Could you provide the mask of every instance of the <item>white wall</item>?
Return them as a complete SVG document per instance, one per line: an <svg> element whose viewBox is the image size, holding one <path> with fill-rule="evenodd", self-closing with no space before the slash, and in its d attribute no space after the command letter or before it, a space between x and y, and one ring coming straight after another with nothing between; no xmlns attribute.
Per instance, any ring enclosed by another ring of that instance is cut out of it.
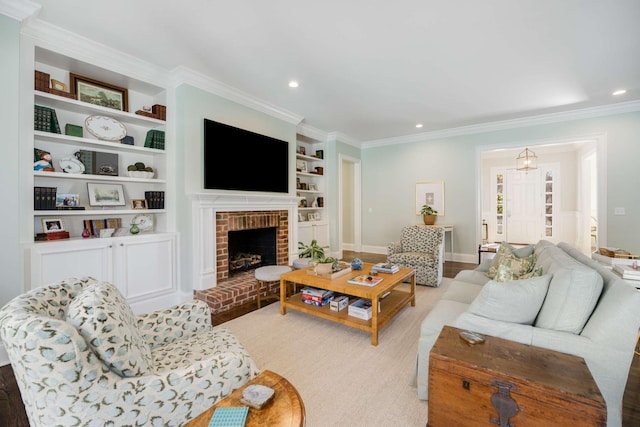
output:
<svg viewBox="0 0 640 427"><path fill-rule="evenodd" d="M438 218L438 222L454 224L455 260L477 259L479 229L479 203L476 199L479 173L476 158L476 147L506 144L523 147L530 141L550 140L555 139L563 140L604 133L606 141L605 156L607 175L601 178L606 184L606 193L600 196L606 200L607 224L599 223L607 232L607 241L599 244L624 248L634 253L640 253L640 228L637 223L640 213L640 198L635 196L640 177L638 162L640 155L640 112L615 115L467 135L391 145L372 146L363 149L363 245L366 250L383 253L388 242L397 240L401 226L420 222L419 217L415 215L414 194L416 182L442 180L445 184L445 216ZM614 207L625 207L626 216L614 216ZM575 207L575 202L568 198L569 204Z"/></svg>

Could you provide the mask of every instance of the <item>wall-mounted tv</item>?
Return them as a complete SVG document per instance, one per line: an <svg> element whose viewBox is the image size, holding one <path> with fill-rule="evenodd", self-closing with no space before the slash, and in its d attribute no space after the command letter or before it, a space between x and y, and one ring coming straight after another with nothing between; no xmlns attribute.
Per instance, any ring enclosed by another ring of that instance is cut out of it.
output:
<svg viewBox="0 0 640 427"><path fill-rule="evenodd" d="M204 188L209 189L289 193L289 151L288 142L210 120L204 118Z"/></svg>

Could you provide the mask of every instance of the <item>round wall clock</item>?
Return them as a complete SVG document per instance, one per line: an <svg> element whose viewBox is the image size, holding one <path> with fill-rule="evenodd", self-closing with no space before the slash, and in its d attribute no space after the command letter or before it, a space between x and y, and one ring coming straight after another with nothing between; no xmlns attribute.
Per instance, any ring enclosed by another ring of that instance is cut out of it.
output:
<svg viewBox="0 0 640 427"><path fill-rule="evenodd" d="M145 214L138 214L132 219L131 224L136 224L140 231L148 231L152 230L153 226L153 217L149 215Z"/></svg>

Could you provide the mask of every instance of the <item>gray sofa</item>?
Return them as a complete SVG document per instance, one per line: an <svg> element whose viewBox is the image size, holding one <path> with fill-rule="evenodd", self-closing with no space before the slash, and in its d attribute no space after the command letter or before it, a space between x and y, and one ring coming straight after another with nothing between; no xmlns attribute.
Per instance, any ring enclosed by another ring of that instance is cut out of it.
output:
<svg viewBox="0 0 640 427"><path fill-rule="evenodd" d="M606 268L565 243L555 244L542 240L534 246L518 249L524 257L532 249L536 269L541 269L542 275L507 283L499 283L487 277L487 272L496 261L487 260L474 270L461 271L455 278L446 292L422 323L418 347L417 365L414 379L420 400L428 400L428 375L429 353L443 326L448 325L582 357L586 362L607 404L608 427L621 426L622 399L640 325L640 293Z"/></svg>

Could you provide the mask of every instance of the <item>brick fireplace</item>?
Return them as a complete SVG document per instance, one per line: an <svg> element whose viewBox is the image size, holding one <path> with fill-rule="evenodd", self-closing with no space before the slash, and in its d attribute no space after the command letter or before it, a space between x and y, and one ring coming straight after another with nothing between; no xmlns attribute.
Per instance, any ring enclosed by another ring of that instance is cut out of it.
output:
<svg viewBox="0 0 640 427"><path fill-rule="evenodd" d="M229 277L229 251L228 247L229 231L276 227L276 264L281 265L289 265L289 259L297 249L293 244L297 237L297 231L289 219L297 217L297 198L288 196L252 196L208 194L198 194L192 198L194 233L195 237L193 259L194 267L194 297L206 301L215 314L242 304L255 301L256 295L256 283L253 271L241 272ZM277 284L272 284L270 291L277 291Z"/></svg>

